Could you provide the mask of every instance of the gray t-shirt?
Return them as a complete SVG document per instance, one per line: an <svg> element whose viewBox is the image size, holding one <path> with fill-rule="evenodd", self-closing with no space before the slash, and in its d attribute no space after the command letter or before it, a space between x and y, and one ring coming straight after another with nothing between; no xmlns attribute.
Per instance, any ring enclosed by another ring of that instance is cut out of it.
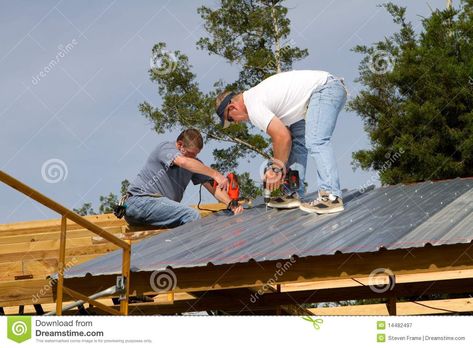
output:
<svg viewBox="0 0 473 348"><path fill-rule="evenodd" d="M152 152L148 158L146 163L128 189L131 194L136 196L151 195L161 195L177 202L181 202L185 189L191 180L195 185L207 182L212 179L210 177L192 172L173 164L174 159L178 156L182 155L176 147L175 142L162 142Z"/></svg>

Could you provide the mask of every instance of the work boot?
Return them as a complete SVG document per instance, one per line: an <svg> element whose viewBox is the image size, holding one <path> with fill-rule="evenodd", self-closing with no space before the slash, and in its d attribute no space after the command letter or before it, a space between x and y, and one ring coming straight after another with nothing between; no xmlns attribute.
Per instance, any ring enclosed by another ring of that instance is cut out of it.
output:
<svg viewBox="0 0 473 348"><path fill-rule="evenodd" d="M301 203L297 193L294 193L290 195L285 195L281 197L273 198L269 201L267 205L272 208L285 209L290 209L299 207Z"/></svg>
<svg viewBox="0 0 473 348"><path fill-rule="evenodd" d="M320 191L317 199L311 202L305 203L301 203L299 207L303 211L311 213L324 214L335 213L343 211L344 207L343 202L341 198L333 195L326 191Z"/></svg>

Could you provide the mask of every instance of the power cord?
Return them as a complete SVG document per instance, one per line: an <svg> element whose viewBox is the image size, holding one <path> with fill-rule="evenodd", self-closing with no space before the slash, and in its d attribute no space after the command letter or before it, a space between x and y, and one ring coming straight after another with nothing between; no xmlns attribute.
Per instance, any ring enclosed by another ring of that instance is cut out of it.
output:
<svg viewBox="0 0 473 348"><path fill-rule="evenodd" d="M200 207L202 196L202 184L200 184L199 191L199 202L198 200L197 208L200 210L214 212L218 212L226 209L213 210L211 209L202 208Z"/></svg>

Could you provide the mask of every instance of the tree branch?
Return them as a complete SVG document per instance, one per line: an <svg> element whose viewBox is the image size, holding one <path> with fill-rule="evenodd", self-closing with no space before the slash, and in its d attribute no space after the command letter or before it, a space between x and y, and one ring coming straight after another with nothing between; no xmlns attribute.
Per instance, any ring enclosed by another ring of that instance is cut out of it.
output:
<svg viewBox="0 0 473 348"><path fill-rule="evenodd" d="M223 138L218 136L213 133L209 133L203 132L210 138L214 138L212 139L218 140L240 144L256 152L266 159L271 159L271 157L262 151L250 144L238 138L227 135L226 136L225 134L226 138Z"/></svg>
<svg viewBox="0 0 473 348"><path fill-rule="evenodd" d="M271 17L273 22L273 26L275 34L275 50L274 54L276 63L276 73L280 73L282 71L281 66L280 49L281 51L280 38L280 33L279 26L277 21L275 5L271 5Z"/></svg>

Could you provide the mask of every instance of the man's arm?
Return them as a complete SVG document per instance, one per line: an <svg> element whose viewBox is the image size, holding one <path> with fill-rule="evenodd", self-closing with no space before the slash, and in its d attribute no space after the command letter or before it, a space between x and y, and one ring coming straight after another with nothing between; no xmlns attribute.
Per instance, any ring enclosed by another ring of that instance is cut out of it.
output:
<svg viewBox="0 0 473 348"><path fill-rule="evenodd" d="M208 176L214 179L218 184L221 189L226 190L228 185L228 180L221 174L217 171L205 165L201 162L195 159L183 156L178 156L174 159L173 163L178 166L185 169L189 170L191 172L200 174Z"/></svg>
<svg viewBox="0 0 473 348"><path fill-rule="evenodd" d="M291 150L292 140L290 132L286 126L282 122L279 118L275 116L270 122L267 128L267 132L270 136L272 140L274 158L281 161L284 165L287 163L289 156Z"/></svg>
<svg viewBox="0 0 473 348"><path fill-rule="evenodd" d="M207 182L202 185L219 201L227 206L231 202L231 198L229 197L227 192L222 190L218 188L219 187L215 188L208 182ZM240 205L236 206L238 207L232 208L232 211L236 214L240 213L243 211L243 207Z"/></svg>
<svg viewBox="0 0 473 348"><path fill-rule="evenodd" d="M275 116L270 122L267 128L267 132L270 136L272 140L273 148L273 154L275 159L278 160L273 163L274 166L281 167L281 166L285 167L287 163L291 149L292 143L292 138L290 133L288 129L282 122L279 118ZM268 189L272 191L278 189L281 184L283 179L282 174L278 174L273 172L274 171L268 170L265 175Z"/></svg>

